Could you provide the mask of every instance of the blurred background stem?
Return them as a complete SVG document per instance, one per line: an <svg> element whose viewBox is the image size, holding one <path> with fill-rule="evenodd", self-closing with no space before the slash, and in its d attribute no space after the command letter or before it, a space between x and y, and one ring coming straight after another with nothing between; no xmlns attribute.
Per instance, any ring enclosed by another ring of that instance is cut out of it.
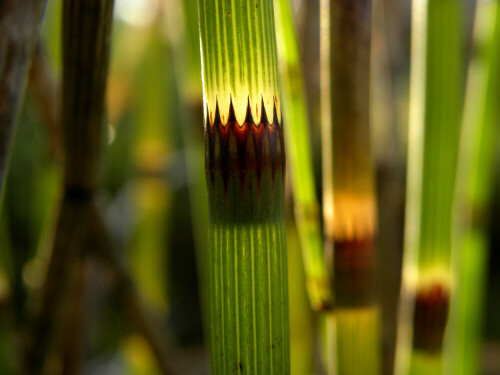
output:
<svg viewBox="0 0 500 375"><path fill-rule="evenodd" d="M310 301L313 310L321 311L331 307L331 299L329 281L324 258L319 206L316 193L309 133L308 115L299 50L290 0L280 0L275 3L275 10L277 29L277 39L283 111L283 117L287 127L286 137L289 168L292 178L294 210L306 274L306 283Z"/></svg>
<svg viewBox="0 0 500 375"><path fill-rule="evenodd" d="M405 241L397 354L395 371L397 375L410 374L443 374L442 348L444 335L448 320L450 296L458 285L451 275L452 233L452 205L455 186L463 88L462 80L463 60L462 4L453 0L418 0L413 2L410 92L410 112Z"/></svg>
<svg viewBox="0 0 500 375"><path fill-rule="evenodd" d="M322 118L323 186L323 210L325 238L325 248L330 259L333 276L334 311L326 318L327 340L335 354L334 364L327 365L328 373L349 374L378 374L381 370L380 324L379 308L375 296L375 239L377 228L376 198L374 187L374 173L370 137L370 104L371 0L344 1L326 0L322 2L321 39Z"/></svg>
<svg viewBox="0 0 500 375"><path fill-rule="evenodd" d="M5 0L0 6L0 128L0 207L3 199L4 180L7 168L11 139L14 133L15 125L21 105L28 73L38 36L46 0Z"/></svg>
<svg viewBox="0 0 500 375"><path fill-rule="evenodd" d="M487 230L490 220L489 208L493 191L495 171L494 164L499 144L500 126L500 108L498 102L500 95L500 2L479 0L477 4L474 29L474 52L469 66L461 141L460 145L455 208L454 246L455 250L453 264L456 281L456 291L452 299L447 350L447 373L459 375L472 375L480 372L479 359L482 335L487 266L488 260Z"/></svg>

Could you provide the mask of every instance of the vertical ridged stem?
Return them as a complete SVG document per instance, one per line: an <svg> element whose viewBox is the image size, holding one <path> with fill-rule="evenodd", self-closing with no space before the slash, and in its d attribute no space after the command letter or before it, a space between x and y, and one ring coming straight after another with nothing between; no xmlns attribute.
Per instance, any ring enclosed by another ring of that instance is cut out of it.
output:
<svg viewBox="0 0 500 375"><path fill-rule="evenodd" d="M287 127L286 135L288 160L293 182L294 206L295 218L300 241L306 275L307 289L311 305L314 310L324 310L330 306L331 298L327 272L324 258L319 206L316 193L309 133L307 108L299 49L293 18L290 0L280 0L275 3L277 26L279 64L281 77L282 97L284 117Z"/></svg>
<svg viewBox="0 0 500 375"><path fill-rule="evenodd" d="M289 374L289 329L284 199L285 153L277 74L277 62L273 7L273 1L199 0L200 32L205 111L205 134L206 170L209 204L210 311L212 374Z"/></svg>
<svg viewBox="0 0 500 375"><path fill-rule="evenodd" d="M379 313L375 298L375 262L376 206L374 190L374 176L370 146L370 100L371 0L324 0L322 4L322 28L321 37L322 69L323 152L325 249L333 261L333 289L335 308L333 315L327 318L327 335L334 335L333 347L336 356L335 367L327 369L330 373L347 374L380 373Z"/></svg>
<svg viewBox="0 0 500 375"><path fill-rule="evenodd" d="M64 138L64 194L55 231L51 254L45 279L36 304L33 319L26 342L22 359L22 372L27 375L41 374L59 328L59 322L64 311L64 299L69 278L73 271L76 259L83 249L89 223L89 210L98 181L104 119L104 97L108 67L110 36L112 21L113 0L69 0L64 2L63 11L63 63L62 130Z"/></svg>
<svg viewBox="0 0 500 375"><path fill-rule="evenodd" d="M289 341L286 245L284 211L284 172L285 160L282 129L275 114L273 123L266 121L256 125L249 115L243 127L232 121L223 126L218 120L212 125L206 123L206 164L210 214L209 229L209 249L211 304L211 336L212 368L214 374L289 374ZM230 119L234 117L230 109Z"/></svg>
<svg viewBox="0 0 500 375"><path fill-rule="evenodd" d="M413 3L411 72L410 85L410 117L407 189L406 227L396 370L397 374L443 373L442 362L442 351L444 334L448 318L449 301L454 285L451 275L451 257L452 205L455 181L462 98L462 57L461 3L453 0L418 0Z"/></svg>
<svg viewBox="0 0 500 375"><path fill-rule="evenodd" d="M469 67L463 125L459 155L459 163L457 181L457 193L455 199L455 230L454 247L456 251L453 258L454 274L457 281L455 294L452 300L450 322L450 338L447 351L448 372L457 375L471 375L479 372L479 357L485 282L487 262L487 227L489 220L488 204L491 199L494 174L495 152L499 146L498 139L500 132L500 108L498 104L500 97L500 1L479 1L477 5L474 32L474 53Z"/></svg>

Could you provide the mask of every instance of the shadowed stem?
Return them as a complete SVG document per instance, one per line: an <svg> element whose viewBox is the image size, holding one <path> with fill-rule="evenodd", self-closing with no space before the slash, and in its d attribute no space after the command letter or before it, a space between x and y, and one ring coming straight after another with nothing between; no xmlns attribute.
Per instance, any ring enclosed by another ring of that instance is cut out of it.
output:
<svg viewBox="0 0 500 375"><path fill-rule="evenodd" d="M370 146L370 65L371 43L371 0L323 0L322 8L321 58L322 62L323 162L323 211L325 227L325 251L332 261L334 308L333 314L327 318L328 335L334 335L329 341L335 354L335 364L329 367L329 373L350 374L379 374L381 363L379 310L375 296L375 239L377 228L373 164Z"/></svg>
<svg viewBox="0 0 500 375"><path fill-rule="evenodd" d="M447 349L448 373L459 375L471 375L479 372L479 360L483 323L482 315L485 295L488 254L488 242L487 228L490 221L489 205L492 197L492 190L495 174L495 156L499 145L500 125L500 108L498 104L500 97L500 1L478 1L476 9L474 32L474 52L469 66L465 104L459 154L459 166L457 170L457 190L455 198L454 255L453 264L457 285L456 292L451 301L450 331Z"/></svg>
<svg viewBox="0 0 500 375"><path fill-rule="evenodd" d="M46 0L3 0L0 4L0 207L2 201L5 175L8 164L8 158L11 139L14 132L14 128L22 100L27 76L33 53L38 36Z"/></svg>
<svg viewBox="0 0 500 375"><path fill-rule="evenodd" d="M29 88L33 95L40 115L47 130L47 134L49 138L50 153L53 160L58 163L62 163L62 156L63 152L61 142L62 138L60 121L61 111L61 101L60 88L55 78L48 60L44 44L39 40L34 55L28 82Z"/></svg>
<svg viewBox="0 0 500 375"><path fill-rule="evenodd" d="M104 113L104 97L108 67L110 38L112 21L113 0L68 0L63 3L63 65L62 106L62 127L64 158L64 194L55 231L51 254L45 280L36 304L29 332L22 357L22 370L27 375L34 375L43 373L47 355L51 349L58 330L69 278L74 269L76 261L82 252L87 232L89 210L93 195L98 185L99 165L102 146L102 136Z"/></svg>

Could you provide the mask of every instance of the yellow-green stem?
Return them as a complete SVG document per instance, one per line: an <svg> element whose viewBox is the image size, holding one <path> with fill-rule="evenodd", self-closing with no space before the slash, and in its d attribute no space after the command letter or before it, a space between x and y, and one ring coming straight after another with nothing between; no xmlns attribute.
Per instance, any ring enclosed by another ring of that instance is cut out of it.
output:
<svg viewBox="0 0 500 375"><path fill-rule="evenodd" d="M295 218L302 251L306 277L307 289L313 310L324 310L331 306L331 298L327 272L324 258L319 207L317 199L314 177L309 132L307 108L299 49L290 2L290 0L278 0L275 4L277 27L279 65L280 69L283 107L283 116L288 127L285 134L287 146L287 153L292 179Z"/></svg>
<svg viewBox="0 0 500 375"><path fill-rule="evenodd" d="M410 116L407 187L406 227L398 340L396 359L396 374L443 374L442 361L443 340L448 318L449 302L454 286L451 270L452 205L456 173L462 96L462 53L461 4L453 0L418 0L413 2L412 27L412 44L410 90Z"/></svg>
<svg viewBox="0 0 500 375"><path fill-rule="evenodd" d="M458 375L471 375L479 372L479 354L481 338L482 318L487 258L487 238L486 229L489 218L488 207L493 187L495 150L499 147L498 141L500 118L500 108L498 104L500 97L500 1L479 1L477 5L474 30L474 53L469 67L462 133L461 138L457 184L457 193L455 199L455 232L454 275L457 280L456 292L452 300L449 341L447 349L447 368L450 373Z"/></svg>
<svg viewBox="0 0 500 375"><path fill-rule="evenodd" d="M213 374L289 374L289 332L287 266L284 205L285 153L278 84L273 4L271 0L240 2L233 0L199 0L203 82L204 87L206 172L209 201L209 237L211 352Z"/></svg>

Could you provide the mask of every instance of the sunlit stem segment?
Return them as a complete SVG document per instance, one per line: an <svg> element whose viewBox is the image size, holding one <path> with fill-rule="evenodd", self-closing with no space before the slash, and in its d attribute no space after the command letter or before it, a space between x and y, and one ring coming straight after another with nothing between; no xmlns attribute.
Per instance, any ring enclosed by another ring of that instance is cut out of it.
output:
<svg viewBox="0 0 500 375"><path fill-rule="evenodd" d="M333 252L333 288L336 312L327 325L335 337L334 344L336 356L335 369L339 374L377 374L380 370L379 320L377 305L375 301L375 252L374 239L376 232L376 206L374 192L374 176L370 146L369 96L371 29L371 0L323 0L322 5L321 36L323 131L323 159L325 246L327 252Z"/></svg>
<svg viewBox="0 0 500 375"><path fill-rule="evenodd" d="M443 338L448 319L449 301L453 286L451 270L452 205L456 172L462 96L462 57L461 3L453 0L418 0L413 2L412 23L412 41L410 99L410 115L405 246L396 368L396 374L443 374L442 359Z"/></svg>
<svg viewBox="0 0 500 375"><path fill-rule="evenodd" d="M319 207L316 192L310 143L307 108L300 56L290 0L280 0L275 2L279 64L281 79L283 114L287 127L285 135L287 147L288 164L292 177L292 182L296 223L302 251L307 281L307 289L313 310L325 310L331 303L330 290L324 256Z"/></svg>
<svg viewBox="0 0 500 375"><path fill-rule="evenodd" d="M289 374L289 335L287 271L284 206L284 187L285 165L284 142L277 79L277 62L272 0L262 0L245 3L228 0L199 0L200 32L204 89L206 170L209 201L210 323L212 374Z"/></svg>
<svg viewBox="0 0 500 375"><path fill-rule="evenodd" d="M455 206L456 230L457 236L454 243L455 252L453 264L457 288L453 299L450 320L450 337L447 356L450 373L460 375L470 375L479 373L478 359L480 341L487 255L487 241L486 228L488 220L487 206L491 197L494 173L494 159L500 132L500 108L498 104L500 99L500 1L482 1L477 4L474 33L475 54L472 58L468 74L464 119L461 137Z"/></svg>

